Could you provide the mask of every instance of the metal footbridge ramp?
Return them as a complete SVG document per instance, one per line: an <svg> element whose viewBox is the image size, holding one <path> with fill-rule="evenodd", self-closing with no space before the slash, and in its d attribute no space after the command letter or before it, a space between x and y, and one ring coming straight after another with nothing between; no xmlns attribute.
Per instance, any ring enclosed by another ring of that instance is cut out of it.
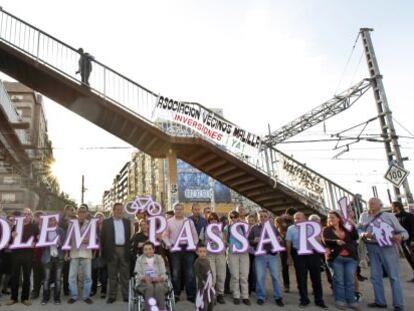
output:
<svg viewBox="0 0 414 311"><path fill-rule="evenodd" d="M337 201L345 195L350 201L354 201L355 195L339 185L271 146L264 147L260 142L260 137L246 131L210 110L196 103L185 103L169 99L142 86L96 60L92 60L92 71L89 78L89 86L83 84L75 73L78 69L79 51L69 45L5 11L0 10L0 70L9 76L44 95L61 105L142 151L154 157L165 157L170 152L175 152L176 156L236 191L261 206L273 212L279 212L292 205L307 212L314 212L324 215L329 209L336 209Z"/></svg>

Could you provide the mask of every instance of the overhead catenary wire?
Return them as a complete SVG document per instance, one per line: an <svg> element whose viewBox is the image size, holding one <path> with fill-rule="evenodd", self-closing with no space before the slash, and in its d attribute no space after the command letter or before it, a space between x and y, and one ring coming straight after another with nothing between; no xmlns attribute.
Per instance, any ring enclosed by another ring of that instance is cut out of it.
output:
<svg viewBox="0 0 414 311"><path fill-rule="evenodd" d="M351 59L355 50L356 46L357 43L360 35L360 32L358 32L358 34L355 40L353 45L349 56L346 62L345 66L338 83L336 88L334 94L338 94L337 93L343 80L348 67Z"/></svg>
<svg viewBox="0 0 414 311"><path fill-rule="evenodd" d="M410 135L411 135L410 138L414 138L414 134L403 125L394 118L396 117L392 117L395 122ZM400 135L399 137L401 137Z"/></svg>

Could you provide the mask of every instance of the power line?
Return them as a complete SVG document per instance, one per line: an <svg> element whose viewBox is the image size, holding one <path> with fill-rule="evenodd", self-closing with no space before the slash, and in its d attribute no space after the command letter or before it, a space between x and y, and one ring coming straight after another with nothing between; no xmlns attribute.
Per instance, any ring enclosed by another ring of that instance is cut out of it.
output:
<svg viewBox="0 0 414 311"><path fill-rule="evenodd" d="M341 83L342 83L344 77L351 59L353 54L358 40L360 35L360 32L358 32L358 34L355 40L353 45L349 56L346 62L344 69L342 73L335 91L334 94L337 94L338 91Z"/></svg>
<svg viewBox="0 0 414 311"><path fill-rule="evenodd" d="M402 128L409 134L412 135L408 137L413 138L414 138L414 134L411 132L399 122L393 117L393 120Z"/></svg>

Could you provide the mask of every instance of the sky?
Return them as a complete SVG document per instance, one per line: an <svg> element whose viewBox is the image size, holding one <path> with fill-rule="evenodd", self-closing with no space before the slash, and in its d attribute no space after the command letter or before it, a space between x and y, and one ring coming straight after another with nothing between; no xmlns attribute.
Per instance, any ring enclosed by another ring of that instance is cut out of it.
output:
<svg viewBox="0 0 414 311"><path fill-rule="evenodd" d="M257 134L266 134L269 125L274 130L320 104L368 75L360 40L350 54L360 27L373 27L372 37L389 102L394 117L402 126L396 124L398 135L410 137L400 140L403 155L413 158L404 164L414 175L414 126L412 121L414 96L412 89L414 66L412 59L414 39L409 29L414 29L413 1L354 0L349 1L327 0L254 1L232 0L191 1L187 0L116 1L57 1L3 0L1 5L6 10L74 47L82 47L98 60L153 91L179 100L198 102L205 106L222 108L226 118ZM130 158L133 149L117 138L46 98L45 105L49 134L53 143L55 160L54 170L63 191L79 202L82 173L86 181L86 202L101 204L103 191L110 188L114 176ZM380 197L387 202L386 189L391 188L382 177L387 169L383 144L362 142L351 146L351 150L333 161L335 142L317 143L283 143L277 147L348 189L363 194L366 198L372 194L371 187L377 185ZM376 108L371 90L349 110L291 139L297 141L325 138L376 116ZM367 126L365 133L379 135L379 121L374 121ZM351 136L358 133L357 129L347 133ZM104 147L122 147L108 150Z"/></svg>

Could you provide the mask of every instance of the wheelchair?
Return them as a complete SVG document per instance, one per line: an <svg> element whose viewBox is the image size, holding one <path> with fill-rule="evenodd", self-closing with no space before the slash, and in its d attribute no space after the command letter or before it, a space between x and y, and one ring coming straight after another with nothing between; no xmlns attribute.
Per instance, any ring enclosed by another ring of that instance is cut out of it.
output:
<svg viewBox="0 0 414 311"><path fill-rule="evenodd" d="M137 290L137 281L135 276L130 279L129 284L129 292L128 307L128 311L152 311L150 310L145 310L145 299L143 294ZM165 296L165 300L166 310L171 311L175 311L175 297L172 284L169 276L167 282L167 288L168 286L167 292Z"/></svg>

